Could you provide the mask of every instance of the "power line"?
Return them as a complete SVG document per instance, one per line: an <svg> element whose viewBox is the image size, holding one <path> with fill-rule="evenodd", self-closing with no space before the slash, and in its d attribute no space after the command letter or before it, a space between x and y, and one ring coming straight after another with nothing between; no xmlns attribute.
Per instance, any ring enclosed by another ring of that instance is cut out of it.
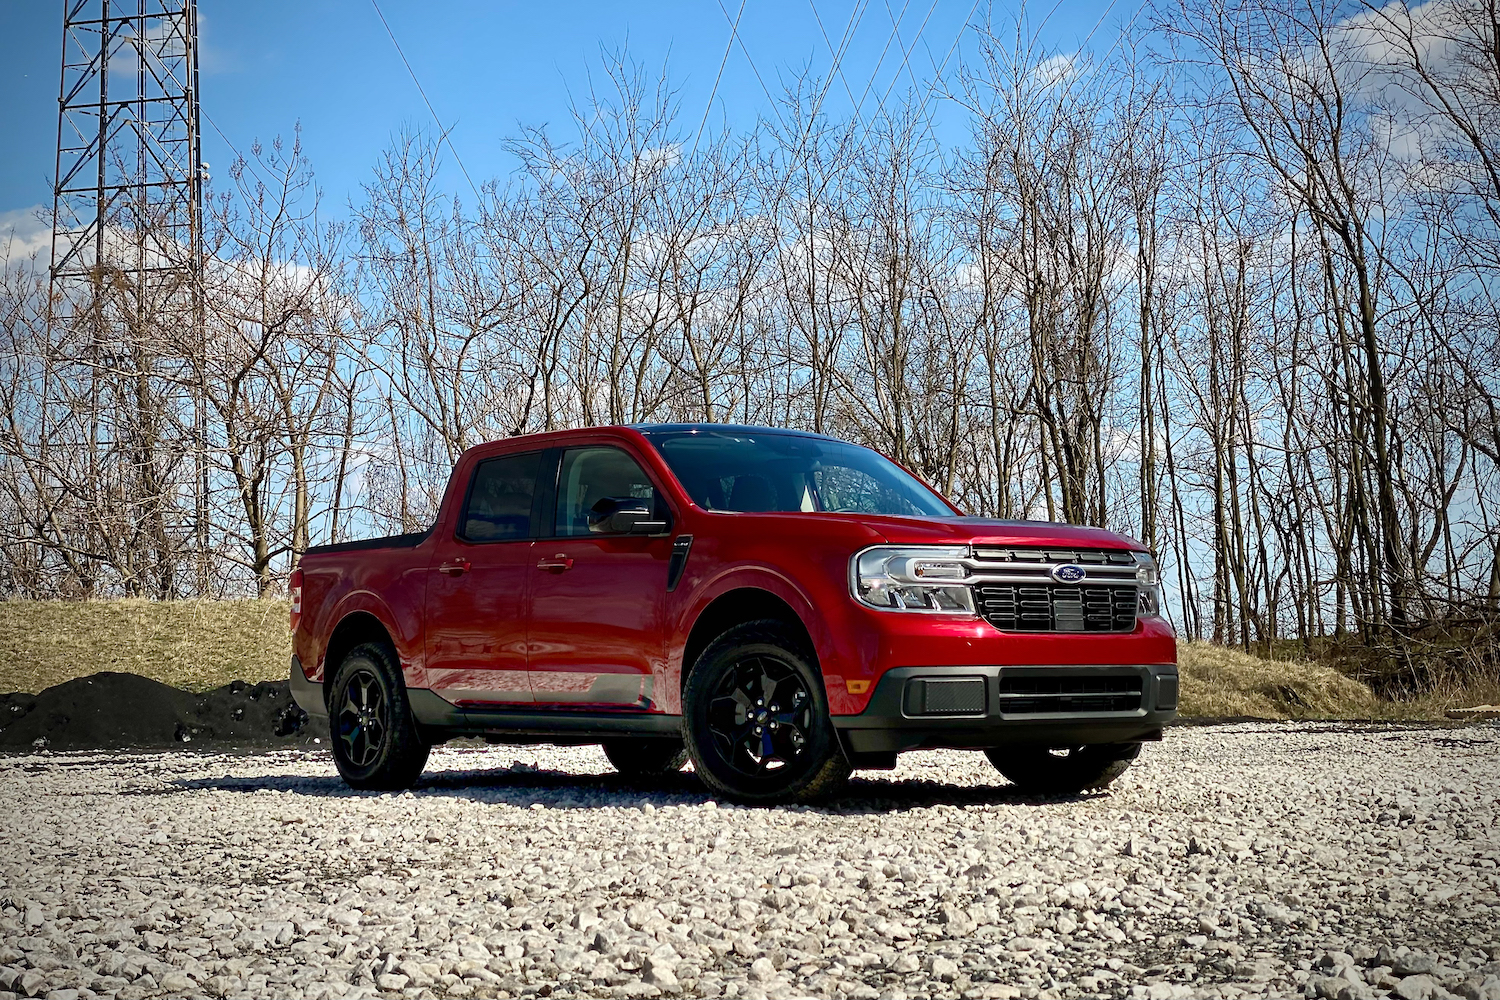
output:
<svg viewBox="0 0 1500 1000"><path fill-rule="evenodd" d="M948 63L967 29L972 18L981 0L974 0L971 10L962 23L957 34L942 63L936 67L933 78L918 108L917 117L920 118L937 85Z"/></svg>
<svg viewBox="0 0 1500 1000"><path fill-rule="evenodd" d="M377 0L370 1L403 63L406 67L418 91L439 129L439 143L446 142L466 180L477 199L482 199L479 190L472 180L455 147L451 141L450 130L446 129L425 92L378 4Z"/></svg>
<svg viewBox="0 0 1500 1000"><path fill-rule="evenodd" d="M200 114L227 145L239 163L243 164L250 172L258 183L265 185L265 180L255 168L254 161L246 158L217 124L208 112L200 108Z"/></svg>
<svg viewBox="0 0 1500 1000"><path fill-rule="evenodd" d="M855 4L836 52L817 11L814 0L809 0L809 4L824 40L833 58L832 66L814 108L814 118L821 107L836 74L843 84L852 107L856 102L847 78L843 73L841 63L851 43L870 1L866 0Z"/></svg>
<svg viewBox="0 0 1500 1000"><path fill-rule="evenodd" d="M875 80L887 54L891 43L896 38L900 18L904 17L906 10L911 0L905 0L900 16L892 16L892 29L888 37L877 62L872 70L870 78L860 96L854 110L855 120L859 120L863 102L868 95L874 84Z"/></svg>
<svg viewBox="0 0 1500 1000"><path fill-rule="evenodd" d="M809 0L809 4L824 40L833 58L832 66L812 110L807 117L796 148L801 148L811 134L815 122L835 76L840 78L853 105L853 93L841 68L841 61L851 42L870 0L862 0L853 8L837 51L833 46L816 8L814 0ZM773 211L778 209L790 185L792 175L788 172L783 175L773 202ZM840 149L848 140L847 133Z"/></svg>
<svg viewBox="0 0 1500 1000"><path fill-rule="evenodd" d="M689 159L695 154L709 115L723 73L737 37L737 29L745 7L746 0L742 0L731 28L730 36L706 105L703 117L696 135L692 152Z"/></svg>
<svg viewBox="0 0 1500 1000"><path fill-rule="evenodd" d="M892 81L880 98L879 107L883 108L901 74L901 70L905 69L909 78L912 82L914 91L920 86L916 80L914 74L909 65L910 55L919 41L937 5L937 0L933 0L928 12L909 46L903 46L903 55L902 64L893 75ZM900 41L898 34L897 39L899 45Z"/></svg>
<svg viewBox="0 0 1500 1000"><path fill-rule="evenodd" d="M920 86L909 64L910 55L919 41L936 8L938 0L933 0L910 45L904 45L898 30L896 40L903 51L903 63L893 78L893 84L895 79L899 77L901 70L905 70L914 90ZM885 0L887 12L891 15L889 0ZM893 87L887 87L887 96Z"/></svg>
<svg viewBox="0 0 1500 1000"><path fill-rule="evenodd" d="M783 131L787 131L785 121L776 105L776 101L758 70L743 41L735 32L732 36L731 43L737 42L740 48L769 101L772 109L782 127ZM716 0L718 5L726 20L731 20L722 0ZM736 22L731 21L731 25Z"/></svg>

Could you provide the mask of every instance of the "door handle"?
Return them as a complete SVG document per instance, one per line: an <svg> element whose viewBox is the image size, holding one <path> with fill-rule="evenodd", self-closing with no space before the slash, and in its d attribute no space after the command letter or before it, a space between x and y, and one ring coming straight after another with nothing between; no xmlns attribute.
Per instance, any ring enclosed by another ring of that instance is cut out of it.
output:
<svg viewBox="0 0 1500 1000"><path fill-rule="evenodd" d="M451 561L446 561L437 568L439 572L452 576L457 577L470 570L472 564L467 560L453 560Z"/></svg>
<svg viewBox="0 0 1500 1000"><path fill-rule="evenodd" d="M559 573L571 569L574 560L564 554L560 553L553 557L543 559L537 564L537 568Z"/></svg>

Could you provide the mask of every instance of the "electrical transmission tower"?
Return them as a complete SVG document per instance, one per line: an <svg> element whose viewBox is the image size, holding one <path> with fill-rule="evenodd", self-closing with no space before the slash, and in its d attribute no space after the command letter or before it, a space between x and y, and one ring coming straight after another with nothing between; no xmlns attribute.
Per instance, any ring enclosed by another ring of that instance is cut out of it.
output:
<svg viewBox="0 0 1500 1000"><path fill-rule="evenodd" d="M95 289L111 277L122 279L148 304L192 294L202 270L202 165L200 152L196 0L65 0L51 271L54 286L66 289L81 279Z"/></svg>
<svg viewBox="0 0 1500 1000"><path fill-rule="evenodd" d="M194 590L205 593L208 540L203 275L203 165L200 147L196 0L63 0L63 35L50 278L58 327L57 364L71 364L81 381L82 435L98 453L90 459L105 470L95 506L117 503L111 532L131 554L127 591L169 598L180 591L184 563L196 563ZM195 510L186 516L176 500L190 475ZM191 472L183 467L185 455L192 455Z"/></svg>

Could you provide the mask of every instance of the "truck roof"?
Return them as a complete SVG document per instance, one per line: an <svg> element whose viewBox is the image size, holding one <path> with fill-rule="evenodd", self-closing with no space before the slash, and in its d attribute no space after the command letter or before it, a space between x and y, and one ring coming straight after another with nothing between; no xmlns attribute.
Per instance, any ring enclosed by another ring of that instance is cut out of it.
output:
<svg viewBox="0 0 1500 1000"><path fill-rule="evenodd" d="M775 434L804 437L845 443L836 438L823 434L801 430L763 426L704 422L680 422L676 423L639 423L624 425L649 437L656 434L673 433L702 433L713 432Z"/></svg>

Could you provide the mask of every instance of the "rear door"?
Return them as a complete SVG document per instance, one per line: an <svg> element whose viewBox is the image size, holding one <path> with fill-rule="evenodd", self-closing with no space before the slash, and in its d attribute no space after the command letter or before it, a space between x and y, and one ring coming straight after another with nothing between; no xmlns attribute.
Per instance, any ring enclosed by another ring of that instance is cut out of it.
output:
<svg viewBox="0 0 1500 1000"><path fill-rule="evenodd" d="M452 703L477 707L533 703L527 668L526 599L533 560L532 549L537 519L537 486L545 452L538 451L486 459L476 464L454 527L438 540L427 589L425 634L428 678L431 688Z"/></svg>
<svg viewBox="0 0 1500 1000"><path fill-rule="evenodd" d="M560 455L549 514L550 532L533 545L529 640L531 684L537 703L560 709L651 709L658 696L654 683L664 670L663 618L668 561L673 543L669 535L594 534L589 531L588 512L604 497L645 500L660 520L672 516L658 486L627 451L615 446L593 445L564 449Z"/></svg>

